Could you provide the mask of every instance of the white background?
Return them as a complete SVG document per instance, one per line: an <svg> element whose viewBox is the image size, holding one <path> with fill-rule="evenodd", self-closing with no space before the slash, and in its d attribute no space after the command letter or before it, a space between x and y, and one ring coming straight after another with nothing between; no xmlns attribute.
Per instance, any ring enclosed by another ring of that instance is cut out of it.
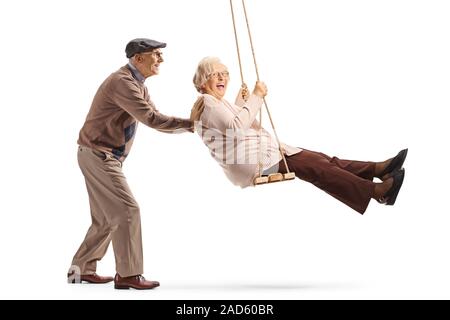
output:
<svg viewBox="0 0 450 320"><path fill-rule="evenodd" d="M246 1L261 75L269 88L268 100L282 141L344 158L379 161L393 156L402 148L409 147L405 182L394 208L372 202L363 217L308 183L297 181L242 190L230 184L197 135L166 135L140 125L132 152L125 163L124 172L141 207L146 277L161 281L162 287L152 291L116 291L111 285L67 285L66 271L90 224L87 193L76 160L76 140L98 85L111 73L126 63L124 47L131 38L146 37L168 42L160 75L146 81L152 98L162 113L187 117L197 96L191 80L199 59L207 55L219 56L229 66L232 78L227 98L233 100L240 83L229 5L227 0L153 1L33 1L0 1L0 62L1 149L0 298L115 299L385 299L450 298L450 282L448 180L448 120L450 73L450 6L448 1L287 1ZM247 83L253 85L255 78L241 10L237 11ZM100 275L115 274L112 247L97 268Z"/></svg>

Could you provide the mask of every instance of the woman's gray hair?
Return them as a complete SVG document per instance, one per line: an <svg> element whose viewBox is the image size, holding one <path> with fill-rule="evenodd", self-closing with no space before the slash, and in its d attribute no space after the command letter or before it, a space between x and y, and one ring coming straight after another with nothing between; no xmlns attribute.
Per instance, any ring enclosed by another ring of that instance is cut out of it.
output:
<svg viewBox="0 0 450 320"><path fill-rule="evenodd" d="M196 88L199 93L204 93L202 89L202 87L207 81L209 76L213 71L213 64L223 64L219 58L215 57L204 57L199 63L195 74L193 80L193 82Z"/></svg>

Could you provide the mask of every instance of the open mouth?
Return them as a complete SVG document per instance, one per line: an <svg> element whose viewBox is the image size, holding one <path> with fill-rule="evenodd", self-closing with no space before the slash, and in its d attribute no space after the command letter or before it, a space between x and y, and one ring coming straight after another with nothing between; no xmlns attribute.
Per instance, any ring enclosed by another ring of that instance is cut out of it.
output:
<svg viewBox="0 0 450 320"><path fill-rule="evenodd" d="M215 86L220 90L224 90L225 86L224 84L219 84Z"/></svg>

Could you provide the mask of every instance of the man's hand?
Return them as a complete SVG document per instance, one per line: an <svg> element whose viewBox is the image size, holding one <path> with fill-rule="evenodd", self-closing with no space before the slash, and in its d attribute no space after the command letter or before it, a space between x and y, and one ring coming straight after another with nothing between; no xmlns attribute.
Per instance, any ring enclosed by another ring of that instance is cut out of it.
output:
<svg viewBox="0 0 450 320"><path fill-rule="evenodd" d="M194 129L195 123L199 121L204 109L204 100L203 96L200 96L194 104L191 111L190 119L192 122L192 132L194 132Z"/></svg>

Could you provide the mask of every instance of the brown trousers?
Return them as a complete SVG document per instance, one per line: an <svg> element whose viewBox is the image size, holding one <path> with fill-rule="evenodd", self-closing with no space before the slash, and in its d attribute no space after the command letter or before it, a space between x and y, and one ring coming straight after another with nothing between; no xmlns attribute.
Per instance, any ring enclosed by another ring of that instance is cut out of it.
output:
<svg viewBox="0 0 450 320"><path fill-rule="evenodd" d="M96 273L96 263L103 258L112 239L117 273L122 277L143 274L143 256L140 215L139 207L132 194L122 170L122 164L112 156L80 145L78 149L78 162L85 179L90 204L92 223L83 242L73 258L71 270L78 270L82 275Z"/></svg>
<svg viewBox="0 0 450 320"><path fill-rule="evenodd" d="M322 153L312 151L304 149L299 153L286 158L290 171L295 173L298 178L311 183L360 213L364 213L374 193L375 183L372 181L375 173L375 163L349 160L342 160L335 157L332 158ZM279 168L278 171L282 173L287 172L283 160L278 164Z"/></svg>

